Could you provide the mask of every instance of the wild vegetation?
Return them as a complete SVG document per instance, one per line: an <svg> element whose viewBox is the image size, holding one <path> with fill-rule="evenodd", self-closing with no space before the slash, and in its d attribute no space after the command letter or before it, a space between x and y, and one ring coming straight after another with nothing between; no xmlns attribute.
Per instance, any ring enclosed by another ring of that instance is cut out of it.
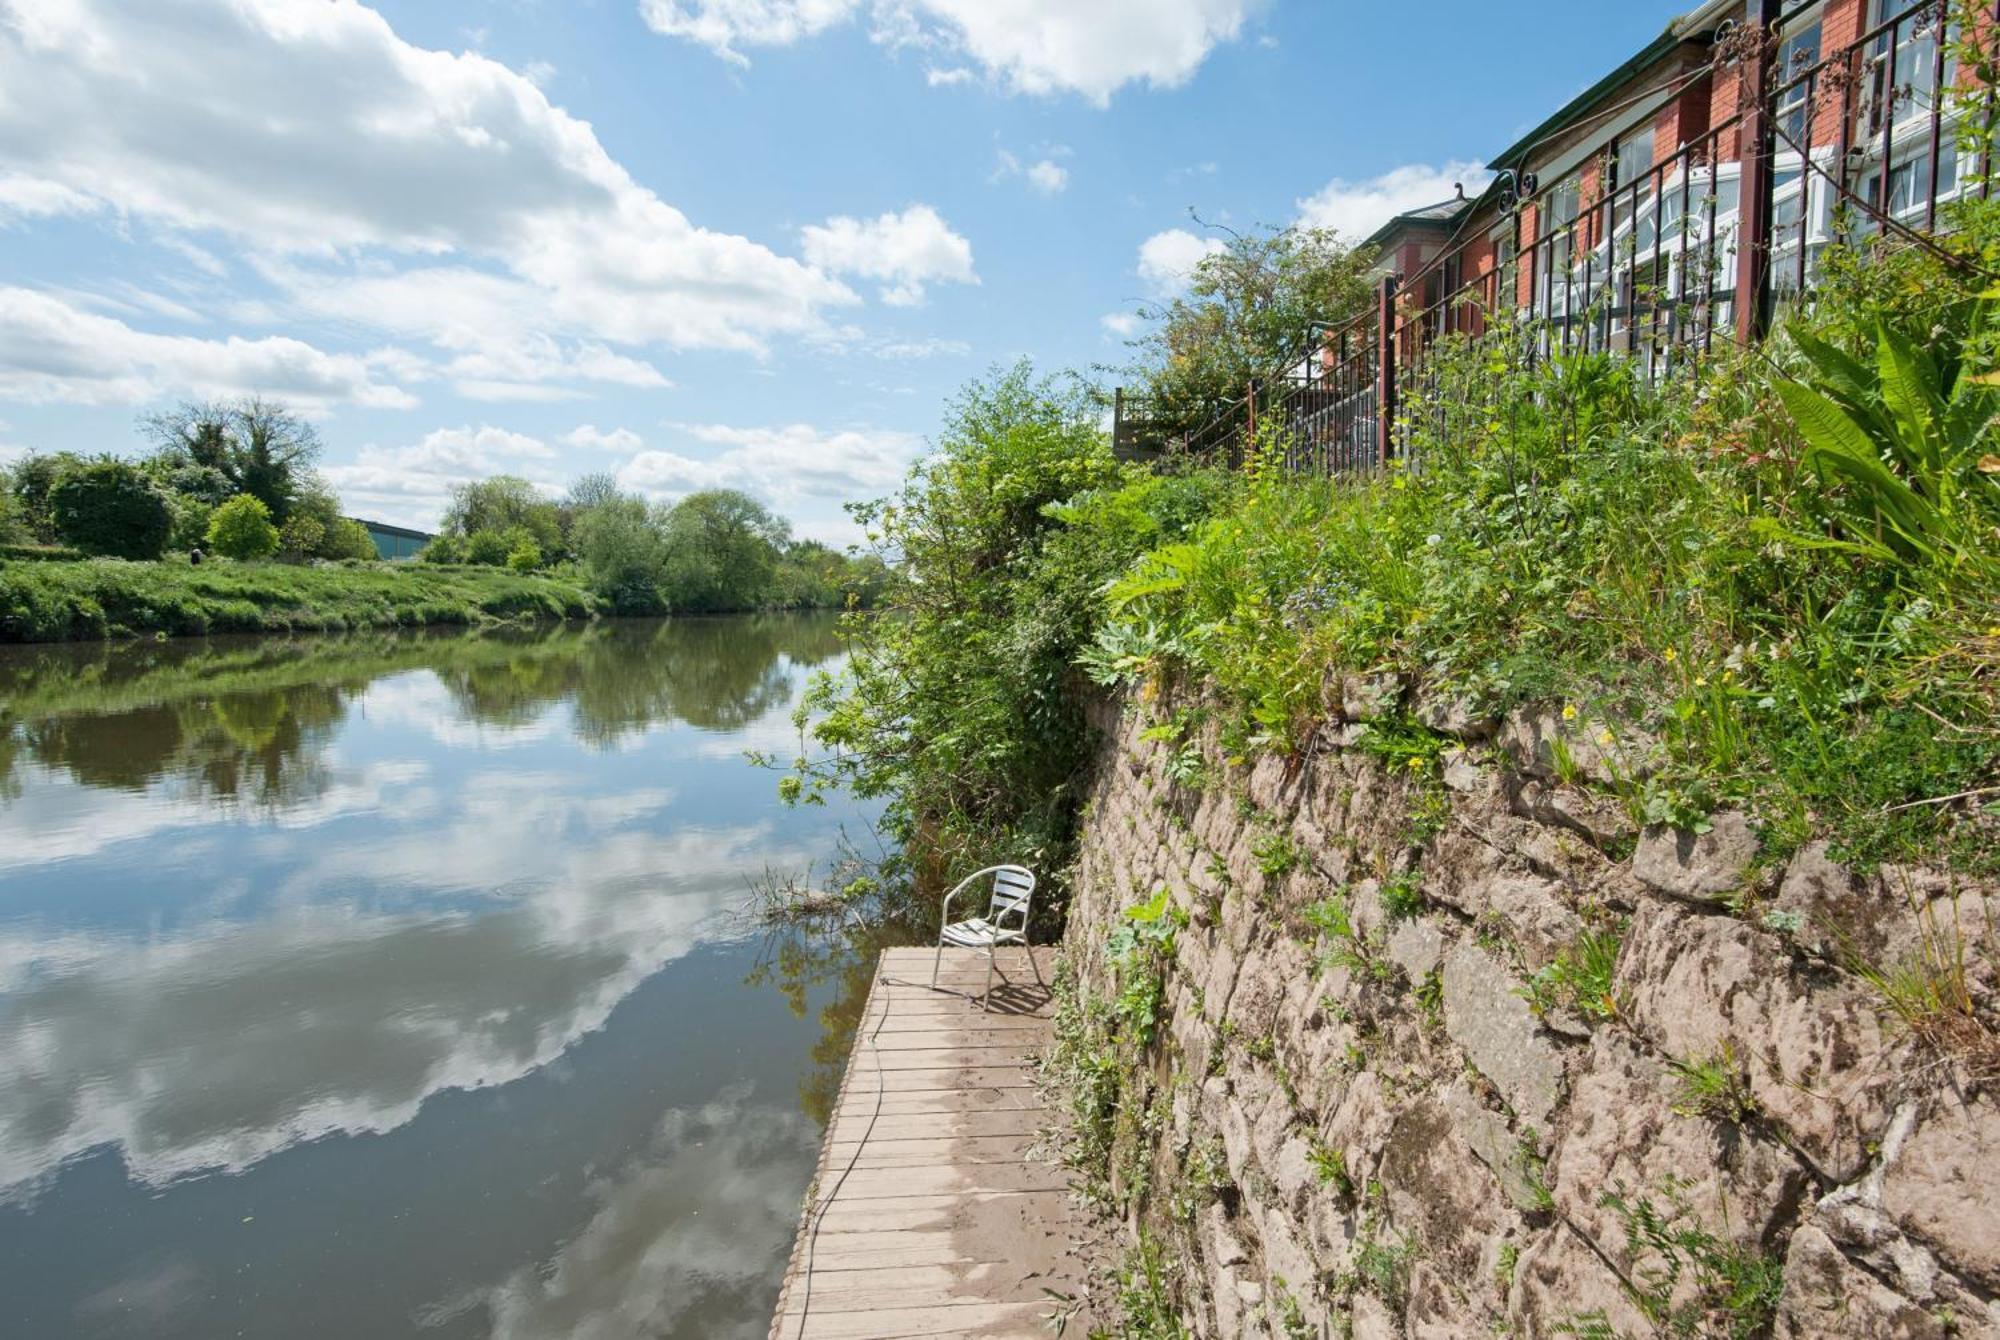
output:
<svg viewBox="0 0 2000 1340"><path fill-rule="evenodd" d="M891 798L890 824L916 861L958 868L989 852L1060 869L1072 830L1086 678L1151 694L1176 680L1204 684L1223 709L1232 754L1305 749L1325 710L1323 687L1340 672L1395 672L1482 715L1538 705L1594 727L1609 755L1647 758L1613 789L1637 820L1700 828L1718 807L1747 807L1775 857L1823 835L1850 861L1941 860L1985 870L2000 862L2000 375L2000 210L1971 201L1944 246L1839 257L1830 290L1761 351L1719 351L1700 375L1643 386L1630 363L1600 354L1530 360L1504 339L1438 349L1436 396L1408 409L1409 458L1378 478L1329 480L1286 473L1269 435L1240 474L1188 460L1164 472L1115 464L1085 394L1019 367L972 386L952 409L938 456L863 517L900 564L889 602L900 618L855 622L856 655L845 679L820 685L812 706L821 753L800 763L792 794L840 781ZM1382 745L1434 759L1438 742L1413 720L1380 723Z"/></svg>
<svg viewBox="0 0 2000 1340"><path fill-rule="evenodd" d="M610 475L594 474L581 477L561 500L548 499L527 480L502 475L461 485L454 490L440 534L422 553L425 563L505 566L520 572L573 565L610 610L618 614L709 613L772 609L829 608L871 603L882 583L885 565L875 556L851 558L815 541L793 539L789 525L749 495L730 489L700 490L672 504L653 504L620 490Z"/></svg>
<svg viewBox="0 0 2000 1340"><path fill-rule="evenodd" d="M525 480L502 475L458 486L423 566L381 564L364 525L340 514L338 499L314 469L322 445L311 424L279 402L190 403L142 422L154 450L136 463L108 455L31 454L0 473L0 599L0 642L70 639L145 632L185 633L478 622L496 618L575 618L598 612L636 615L843 607L871 603L885 571L875 556L855 558L790 534L790 526L748 495L730 490L700 491L668 507L623 494L608 475L584 476L559 500Z"/></svg>
<svg viewBox="0 0 2000 1340"><path fill-rule="evenodd" d="M372 563L301 566L272 563L208 563L192 567L182 559L146 562L91 558L77 561L15 561L0 565L0 642L45 642L146 634L187 635L240 632L307 631L589 618L599 608L596 598L578 582L555 575L468 568L442 569Z"/></svg>

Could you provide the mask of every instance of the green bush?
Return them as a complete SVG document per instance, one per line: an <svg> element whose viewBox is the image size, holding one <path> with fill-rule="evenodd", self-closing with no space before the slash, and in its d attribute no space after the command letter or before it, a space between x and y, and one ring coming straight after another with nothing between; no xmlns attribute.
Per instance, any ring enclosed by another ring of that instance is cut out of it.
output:
<svg viewBox="0 0 2000 1340"><path fill-rule="evenodd" d="M132 559L156 559L165 551L173 521L165 498L146 475L128 463L105 458L64 472L48 494L49 511L57 534L68 543L88 553Z"/></svg>
<svg viewBox="0 0 2000 1340"><path fill-rule="evenodd" d="M1053 872L1064 863L1074 836L1076 787L1091 746L1073 663L1089 637L1097 591L1147 547L1177 540L1225 486L1212 474L1161 479L1114 461L1098 425L1098 409L1085 392L1035 374L1026 363L965 391L953 406L934 455L918 466L894 498L856 511L884 548L903 556L887 598L895 617L850 619L851 658L843 678L818 680L807 696L814 737L828 754L799 761L786 793L805 798L832 784L888 799L883 824L903 844L922 881L1004 858Z"/></svg>
<svg viewBox="0 0 2000 1340"><path fill-rule="evenodd" d="M207 544L208 528L216 506L197 495L169 491L166 496L172 519L168 547L173 550L188 551Z"/></svg>
<svg viewBox="0 0 2000 1340"><path fill-rule="evenodd" d="M295 509L279 529L278 549L288 560L303 561L318 555L326 538L327 530L325 523L309 512Z"/></svg>
<svg viewBox="0 0 2000 1340"><path fill-rule="evenodd" d="M278 550L281 532L271 523L269 510L262 500L248 494L242 494L229 500L215 510L208 529L208 543L215 553L234 559L251 560L267 558Z"/></svg>
<svg viewBox="0 0 2000 1340"><path fill-rule="evenodd" d="M453 565L465 562L465 543L460 537L441 534L433 538L418 555L424 563L442 565Z"/></svg>
<svg viewBox="0 0 2000 1340"><path fill-rule="evenodd" d="M0 560L62 562L77 561L87 557L81 550L67 547L9 543L0 545Z"/></svg>
<svg viewBox="0 0 2000 1340"><path fill-rule="evenodd" d="M511 548L508 537L501 532L489 529L476 531L465 538L462 551L462 561L471 564L485 566L500 566L505 564Z"/></svg>
<svg viewBox="0 0 2000 1340"><path fill-rule="evenodd" d="M530 538L519 541L507 554L506 565L510 570L518 572L530 572L542 567L544 560L541 548Z"/></svg>
<svg viewBox="0 0 2000 1340"><path fill-rule="evenodd" d="M351 518L337 517L327 529L318 551L320 557L333 561L371 561L379 558L379 552L365 525Z"/></svg>

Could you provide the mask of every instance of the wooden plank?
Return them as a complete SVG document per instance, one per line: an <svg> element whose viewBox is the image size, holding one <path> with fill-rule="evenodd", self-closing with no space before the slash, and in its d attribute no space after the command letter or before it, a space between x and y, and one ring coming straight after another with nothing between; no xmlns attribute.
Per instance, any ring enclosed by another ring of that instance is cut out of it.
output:
<svg viewBox="0 0 2000 1340"><path fill-rule="evenodd" d="M990 998L984 998L986 956L970 951L945 951L936 991L930 988L932 949L889 950L882 954L825 1138L815 1184L770 1334L792 1340L964 1336L1043 1336L1055 1306L1049 1295L1079 1294L1083 1271L1070 1246L1070 1176L1037 1156L1050 1118L1034 1085L1033 1060L1051 1036L1053 950L1003 952Z"/></svg>
<svg viewBox="0 0 2000 1340"><path fill-rule="evenodd" d="M1021 1340L1047 1340L1053 1304L1047 1302L1006 1304L978 1303L947 1307L887 1308L865 1313L821 1313L816 1307L801 1329L797 1314L782 1314L772 1333L774 1340L914 1340L931 1337L1017 1337Z"/></svg>

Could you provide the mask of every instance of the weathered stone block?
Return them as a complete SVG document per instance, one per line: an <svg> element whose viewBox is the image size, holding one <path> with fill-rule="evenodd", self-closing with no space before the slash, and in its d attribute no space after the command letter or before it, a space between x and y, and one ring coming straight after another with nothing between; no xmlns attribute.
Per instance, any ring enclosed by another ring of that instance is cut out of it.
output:
<svg viewBox="0 0 2000 1340"><path fill-rule="evenodd" d="M1727 1052L1745 1072L1751 1093L1764 1111L1790 1133L1800 1151L1836 1182L1858 1176L1889 1119L1892 1082L1891 1045L1872 1002L1852 980L1784 953L1775 939L1732 917L1703 915L1649 901L1632 922L1620 960L1615 988L1629 1001L1632 1026L1670 1058L1705 1061Z"/></svg>
<svg viewBox="0 0 2000 1340"><path fill-rule="evenodd" d="M1700 834L1659 825L1645 829L1632 859L1632 873L1647 886L1669 897L1713 904L1742 889L1761 846L1744 814L1730 810L1713 816L1711 831Z"/></svg>
<svg viewBox="0 0 2000 1340"><path fill-rule="evenodd" d="M1869 1273L1852 1264L1819 1228L1808 1224L1795 1231L1790 1239L1784 1270L1784 1284L1773 1334L1780 1340L1828 1340L1836 1336L1894 1337L1898 1340L1945 1340L1950 1334L1936 1316L1889 1289Z"/></svg>
<svg viewBox="0 0 2000 1340"><path fill-rule="evenodd" d="M1544 1130L1560 1096L1563 1068L1557 1049L1542 1033L1525 1000L1518 994L1519 980L1477 945L1462 942L1444 962L1443 990L1446 1032L1480 1071L1494 1083L1520 1120Z"/></svg>
<svg viewBox="0 0 2000 1340"><path fill-rule="evenodd" d="M1990 1093L1969 1100L1962 1091L1942 1090L1884 1169L1881 1186L1882 1205L1904 1231L1930 1244L1946 1265L1989 1291L2000 1292L2000 1108Z"/></svg>

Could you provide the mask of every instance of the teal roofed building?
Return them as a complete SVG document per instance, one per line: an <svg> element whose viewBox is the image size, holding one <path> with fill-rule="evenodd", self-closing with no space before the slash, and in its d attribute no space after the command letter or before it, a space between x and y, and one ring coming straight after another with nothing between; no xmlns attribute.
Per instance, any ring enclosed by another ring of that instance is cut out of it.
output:
<svg viewBox="0 0 2000 1340"><path fill-rule="evenodd" d="M435 537L429 533L379 522L356 518L367 531L382 559L394 561L413 559Z"/></svg>

